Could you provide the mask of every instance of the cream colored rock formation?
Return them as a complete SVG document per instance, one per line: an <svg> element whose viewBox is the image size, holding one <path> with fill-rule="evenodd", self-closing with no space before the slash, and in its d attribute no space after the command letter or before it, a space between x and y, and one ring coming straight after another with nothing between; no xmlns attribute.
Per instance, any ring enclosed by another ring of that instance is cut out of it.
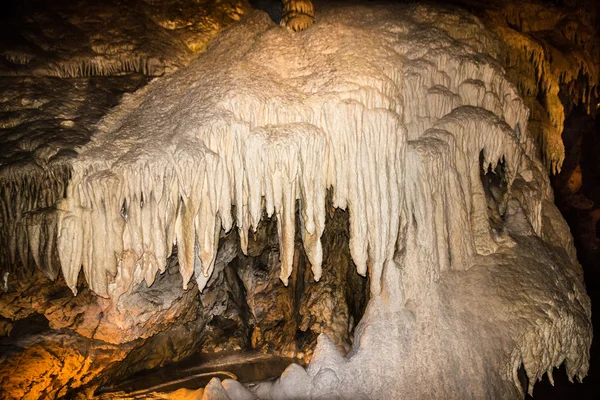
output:
<svg viewBox="0 0 600 400"><path fill-rule="evenodd" d="M201 291L213 272L220 232L237 228L243 251L247 247L248 231L256 228L263 215L276 216L282 266L280 278L286 285L292 272L296 215L300 218L301 238L316 281L320 279L326 191L332 189L334 207L348 210L350 217L350 251L358 274L369 274L371 299L349 356L344 359L323 336L306 373L293 370L270 388L270 398L349 398L358 391L361 398L380 398L386 393L416 397L516 397L522 391L515 374L522 362L532 384L546 372L566 361L569 374L581 378L586 375L591 337L589 309L567 227L556 215L549 184L528 131L529 110L497 61L486 55L489 36L472 16L453 10L457 24L448 19L449 11L416 6L402 8L373 6L324 9L318 25L298 36L274 28L264 14L257 13L216 40L208 52L185 68L129 96L102 121L91 142L80 150L66 196L60 204L58 246L64 277L74 292L81 267L93 292L116 301L143 280L150 287L176 243L184 288L193 277ZM473 46L455 39L466 24L480 44ZM492 226L487 198L491 196L501 224ZM485 295L485 302L469 303L465 293ZM522 319L508 317L514 304L520 304ZM551 293L555 293L549 310L544 307ZM553 251L548 243L560 244L563 250ZM485 180L496 174L496 185ZM463 372L450 374L450 365ZM564 282L558 291L554 281ZM458 314L457 305L468 309Z"/></svg>

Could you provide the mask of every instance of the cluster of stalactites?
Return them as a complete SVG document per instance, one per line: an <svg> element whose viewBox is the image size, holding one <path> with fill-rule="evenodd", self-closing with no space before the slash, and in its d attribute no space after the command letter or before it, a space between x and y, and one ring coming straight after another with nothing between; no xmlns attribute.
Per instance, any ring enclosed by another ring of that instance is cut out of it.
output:
<svg viewBox="0 0 600 400"><path fill-rule="evenodd" d="M479 107L464 106L456 109L436 123L435 130L450 132L459 151L455 155L456 168L460 171L459 177L460 187L465 191L464 198L469 217L475 247L480 254L494 253L498 246L498 238L491 237L488 219L486 198L480 177L480 172L496 171L498 163L502 163L504 176L502 178L506 185L507 192L502 202L501 209L506 206L506 202L511 195L511 188L514 181L519 176L527 181L532 180L525 172L535 167L521 145L518 133L495 114ZM542 198L529 198L525 196L518 198L527 215L528 221L536 234L540 236L542 228ZM540 188L544 187L543 182L536 183Z"/></svg>
<svg viewBox="0 0 600 400"><path fill-rule="evenodd" d="M519 376L519 368L523 366L528 379L527 394L533 396L534 385L543 379L543 375L547 374L549 382L554 386L553 370L564 364L569 381L573 383L575 377L580 383L587 374L590 356L589 351L592 334L591 327L586 329L572 319L573 317L568 316L550 321L542 319L538 322L534 332L519 339L519 345L512 352L510 356L510 363L506 366L511 369L503 372L507 378L512 378L515 385L521 394L525 396Z"/></svg>
<svg viewBox="0 0 600 400"><path fill-rule="evenodd" d="M175 67L166 66L161 60L143 55L137 56L128 54L118 57L113 56L109 57L97 56L93 57L89 57L50 64L48 67L42 68L37 72L50 76L57 76L63 78L105 76L110 76L128 73L141 73L147 76L159 76L164 74L167 69L174 69Z"/></svg>
<svg viewBox="0 0 600 400"><path fill-rule="evenodd" d="M0 182L0 243L7 244L0 249L0 264L3 268L3 272L19 274L17 269L23 267L27 274L33 267L37 267L51 280L56 279L60 268L56 245L56 230L57 218L53 206L65 194L71 172L70 166L62 164L57 164L51 167L41 168L6 168Z"/></svg>
<svg viewBox="0 0 600 400"><path fill-rule="evenodd" d="M286 284L292 270L297 225L316 280L320 278L322 254L320 239L324 229L326 192L331 189L333 206L348 210L350 218L350 252L359 274L370 273L372 293L379 293L385 266L392 263L398 243L404 241L401 217L408 215L405 176L419 173L407 158L407 140L427 140L448 149L453 154L440 158L457 170L443 179L453 185L451 197L463 197L467 201L463 228L448 220L435 229L457 233L466 226L474 233L451 258L440 264L465 269L474 250L487 255L497 248L485 214L485 196L479 180L479 156L483 149L485 167L506 161L509 184L520 171L522 157L533 157L533 147L526 133L528 112L516 90L504 77L498 63L469 46L452 40L444 31L432 30L421 42L418 35L407 41L404 34L394 33L394 26L382 24L398 42L388 46L372 46L365 40L366 51L355 50L344 57L367 57L342 65L331 51L348 51L344 46L319 47L320 38L293 43L323 50L288 49L315 59L315 63L281 63L276 71L270 65L277 57L267 59L255 49L243 50L235 64L217 58L231 56L217 47L190 67L131 96L100 125L100 131L77 159L66 199L60 203L59 254L66 281L75 292L78 273L82 269L91 288L99 295L116 298L144 280L150 286L176 244L184 288L193 276L202 290L212 273L220 233L238 227L242 250L246 251L249 230L255 229L263 216L276 216L281 249L281 279ZM313 65L324 65L323 71L293 71ZM359 30L352 34L372 38L372 33ZM539 228L538 214L531 214L532 225ZM321 78L329 75L331 86L323 86ZM439 243L439 255L452 243ZM377 69L371 68L375 63L373 49L378 49ZM276 73L303 79L282 79ZM413 195L411 202L415 206L421 202ZM368 73L354 67L364 65ZM243 74L252 71L252 80ZM198 75L207 79L197 83Z"/></svg>
<svg viewBox="0 0 600 400"><path fill-rule="evenodd" d="M401 88L404 103L411 106L405 107L403 119L407 127L410 139L418 138L438 120L460 106L468 106L479 107L489 111L508 124L515 133L525 152L531 159L536 158L536 144L528 133L530 112L516 86L507 78L504 70L492 56L498 54L501 47L496 38L487 31L478 19L460 10L432 10L423 6L415 6L415 13L419 21L443 30L451 38L458 42L442 43L420 52L407 52ZM439 50L444 46L454 45L453 52ZM473 43L463 40L467 34L472 36Z"/></svg>
<svg viewBox="0 0 600 400"><path fill-rule="evenodd" d="M565 154L561 136L565 117L565 108L559 97L561 91L569 100L569 104L582 104L589 113L595 113L599 96L600 70L597 35L593 22L587 19L585 14L576 9L566 10L559 7L533 1L519 4L507 3L502 9L486 11L485 22L501 39L505 47L503 59L508 69L509 78L516 83L531 109L540 108L544 111L531 115L536 121L533 134L537 136L541 156L548 170L552 173L560 172Z"/></svg>
<svg viewBox="0 0 600 400"><path fill-rule="evenodd" d="M440 119L418 139L409 141L405 160L406 170L405 185L402 193L406 200L406 208L402 210L402 217L405 221L406 249L402 279L406 299L414 299L423 295L430 283L437 280L444 270L465 270L470 268L474 254L488 255L496 251L503 243L510 240L500 232L494 232L489 222L485 190L480 175L502 164L506 193L504 199L497 199L503 204L499 208L505 208L514 181L524 170L529 162L514 130L495 114L480 107L460 106ZM538 234L541 229L541 201L521 197L528 221Z"/></svg>
<svg viewBox="0 0 600 400"><path fill-rule="evenodd" d="M117 297L144 279L149 286L158 271L163 271L165 261L177 243L180 271L185 285L194 275L201 290L205 286L213 268L221 229L230 230L234 222L239 230L242 250L246 250L249 229L255 229L263 215L276 216L281 249L281 279L285 284L292 273L296 224L296 201L300 204L301 237L316 280L320 279L322 258L321 237L324 229L326 189L333 186L335 206L349 209L351 217L350 242L351 252L359 273L366 274L368 259L375 274L393 254L398 221L388 215L398 215L400 197L402 144L404 140L403 130L394 115L382 110L369 110L357 103L340 105L319 117L335 116L325 125L342 131L338 141L332 140L320 129L309 123L273 125L252 129L246 124L236 124L223 131L215 130L204 135L206 141L182 141L174 148L172 157L160 151L152 156L153 162L97 171L86 170L73 176L66 199L63 203L60 227L60 259L67 283L74 291L81 265L92 290L103 296ZM206 147L205 143L221 151L217 154ZM232 204L237 212L232 215Z"/></svg>

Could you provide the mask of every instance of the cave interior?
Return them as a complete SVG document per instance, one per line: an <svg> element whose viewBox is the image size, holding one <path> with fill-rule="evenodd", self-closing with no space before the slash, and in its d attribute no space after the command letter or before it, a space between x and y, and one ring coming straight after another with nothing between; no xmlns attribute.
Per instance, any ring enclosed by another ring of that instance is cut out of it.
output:
<svg viewBox="0 0 600 400"><path fill-rule="evenodd" d="M600 391L600 348L592 332L597 331L600 294L600 140L597 114L600 107L600 47L598 6L591 0L504 0L491 4L467 0L420 2L403 1L211 0L27 0L2 5L0 47L0 399L283 399L478 398L595 399Z"/></svg>

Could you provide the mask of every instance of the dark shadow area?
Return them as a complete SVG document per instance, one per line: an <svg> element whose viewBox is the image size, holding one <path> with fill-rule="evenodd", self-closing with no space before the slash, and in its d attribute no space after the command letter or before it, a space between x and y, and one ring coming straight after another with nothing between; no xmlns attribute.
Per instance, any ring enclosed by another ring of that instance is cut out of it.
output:
<svg viewBox="0 0 600 400"><path fill-rule="evenodd" d="M550 382L547 375L535 385L533 399L600 399L600 346L597 333L600 332L600 264L600 239L597 234L597 226L600 216L600 143L598 119L590 117L583 109L575 108L565 121L565 127L562 135L565 146L566 156L562 171L552 181L555 194L555 202L569 226L573 235L579 261L583 267L586 289L592 303L592 320L594 335L591 350L591 358L588 376L584 378L582 383L573 383L568 380L564 364L558 369L554 370L554 387Z"/></svg>
<svg viewBox="0 0 600 400"><path fill-rule="evenodd" d="M506 196L508 188L506 177L506 164L504 159L496 161L495 167L489 164L483 166L485 149L480 152L480 177L486 197L488 216L491 228L500 232L503 228L504 220L504 216L506 209Z"/></svg>
<svg viewBox="0 0 600 400"><path fill-rule="evenodd" d="M9 343L14 342L14 338L19 339L23 339L29 336L39 335L50 330L49 322L43 314L34 313L27 317L14 322L10 335L11 336L0 336L0 346L5 345Z"/></svg>
<svg viewBox="0 0 600 400"><path fill-rule="evenodd" d="M260 10L265 11L269 16L276 24L280 23L282 16L282 2L278 0L249 0L249 2L253 8Z"/></svg>

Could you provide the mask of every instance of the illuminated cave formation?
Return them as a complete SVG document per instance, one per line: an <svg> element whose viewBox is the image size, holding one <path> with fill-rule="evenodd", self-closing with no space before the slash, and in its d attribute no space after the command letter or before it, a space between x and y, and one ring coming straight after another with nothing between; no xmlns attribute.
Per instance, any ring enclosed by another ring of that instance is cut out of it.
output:
<svg viewBox="0 0 600 400"><path fill-rule="evenodd" d="M591 115L598 96L598 66L587 16L534 2L487 10L391 3L316 4L316 23L310 1L283 1L283 28L242 1L208 2L200 6L181 0L126 5L115 3L87 11L82 4L59 5L21 20L30 32L4 51L3 104L7 114L2 126L0 248L3 275L0 316L2 396L7 398L70 397L196 398L211 399L523 398L545 374L564 364L568 378L582 380L588 372L592 337L591 309L569 228L556 208L548 174L560 172L566 155L560 134L570 106L561 97L567 93ZM218 357L211 372L192 365L200 354L227 354L227 360L278 363L263 373L222 371L229 364ZM62 18L55 28L32 31L27 23L53 20L48 15ZM164 381L147 371L179 362ZM111 22L115 36L101 32L102 17ZM55 38L78 34L73 46ZM204 379L201 389L189 389L193 379ZM578 51L559 51L566 42Z"/></svg>

